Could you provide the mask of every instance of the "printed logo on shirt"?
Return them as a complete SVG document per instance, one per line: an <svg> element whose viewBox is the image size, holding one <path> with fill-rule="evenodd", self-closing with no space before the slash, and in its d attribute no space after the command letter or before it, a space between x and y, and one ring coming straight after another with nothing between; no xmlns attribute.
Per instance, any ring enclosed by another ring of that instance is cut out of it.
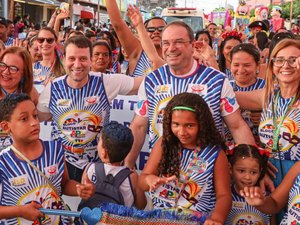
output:
<svg viewBox="0 0 300 225"><path fill-rule="evenodd" d="M70 107L71 103L71 100L69 99L59 99L58 101L57 99L56 105L57 103L58 107Z"/></svg>
<svg viewBox="0 0 300 225"><path fill-rule="evenodd" d="M235 225L248 225L253 224L257 225L264 224L263 222L264 220L263 218L255 214L247 212L248 213L241 213L237 215L234 219L232 224Z"/></svg>
<svg viewBox="0 0 300 225"><path fill-rule="evenodd" d="M168 103L172 98L173 97L169 97L164 99L158 103L154 110L154 113L152 123L151 125L153 130L156 135L160 137L162 134L162 124L164 111Z"/></svg>
<svg viewBox="0 0 300 225"><path fill-rule="evenodd" d="M98 103L100 98L99 96L92 96L84 98L84 105L85 107L91 105Z"/></svg>
<svg viewBox="0 0 300 225"><path fill-rule="evenodd" d="M101 125L102 119L100 116L95 115L91 112L87 111L83 111L73 110L68 112L61 116L58 122L59 127L70 143L70 145L75 144L85 144L95 139L95 138L99 133L101 129ZM105 117L105 112L103 116Z"/></svg>
<svg viewBox="0 0 300 225"><path fill-rule="evenodd" d="M203 84L189 84L188 89L188 91L186 92L193 93L201 95L207 95L207 89L208 91L207 85Z"/></svg>
<svg viewBox="0 0 300 225"><path fill-rule="evenodd" d="M58 165L56 164L54 165L50 165L52 166L46 167L44 168L45 174L48 178L49 177L54 176L58 174Z"/></svg>
<svg viewBox="0 0 300 225"><path fill-rule="evenodd" d="M235 98L231 98L227 97L225 98L221 98L220 102L221 104L221 112L225 111L225 112L229 113L233 112L234 108L233 106L235 105L235 100L236 102Z"/></svg>
<svg viewBox="0 0 300 225"><path fill-rule="evenodd" d="M27 175L24 175L16 177L9 179L9 180L12 186L14 186L16 188L20 188L24 187L28 185L28 177Z"/></svg>
<svg viewBox="0 0 300 225"><path fill-rule="evenodd" d="M161 86L157 86L155 89L155 93L156 95L165 94L170 94L171 86L172 85L159 85Z"/></svg>

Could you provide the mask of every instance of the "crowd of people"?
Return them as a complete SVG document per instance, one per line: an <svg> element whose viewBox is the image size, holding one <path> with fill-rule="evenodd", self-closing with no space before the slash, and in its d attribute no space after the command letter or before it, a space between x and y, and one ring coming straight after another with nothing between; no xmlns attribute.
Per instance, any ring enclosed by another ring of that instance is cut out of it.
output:
<svg viewBox="0 0 300 225"><path fill-rule="evenodd" d="M38 224L70 224L69 217L42 214L38 208L66 209L61 194L82 197L84 204L97 205L96 188L101 182L98 169L103 165L104 175L115 177L126 168L132 170L121 182L119 189L125 206L144 209L147 204L156 209L180 209L189 214L203 213L208 216L203 225L240 224L299 224L300 163L300 132L299 128L300 90L300 37L283 27L275 33L269 32L268 24L263 21L255 21L248 26L251 31L251 37L231 27L225 30L211 22L206 28L195 33L185 22L175 21L168 24L160 17L154 17L144 22L137 6L128 6L127 15L131 21L130 25L123 20L115 0L106 2L111 24L109 28L96 29L88 23L76 23L76 27L67 27L61 32L62 21L70 15L68 11L53 14L47 26L31 28L28 15L23 20L19 16L14 23L0 16L0 220L4 224ZM110 120L111 103L118 95L137 95L139 99L129 128ZM149 158L143 170L137 173L134 167L145 142L149 145ZM40 140L40 124L44 121L51 121L51 140Z"/></svg>

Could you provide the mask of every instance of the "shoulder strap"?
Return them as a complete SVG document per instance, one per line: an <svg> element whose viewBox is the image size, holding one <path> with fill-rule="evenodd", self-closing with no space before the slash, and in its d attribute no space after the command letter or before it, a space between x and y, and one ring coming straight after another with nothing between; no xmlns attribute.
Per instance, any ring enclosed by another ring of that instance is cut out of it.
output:
<svg viewBox="0 0 300 225"><path fill-rule="evenodd" d="M97 182L102 181L104 181L106 178L104 166L104 163L103 163L99 161L95 162L95 168L96 180Z"/></svg>
<svg viewBox="0 0 300 225"><path fill-rule="evenodd" d="M131 173L132 172L129 168L125 168L120 171L118 173L114 178L114 184L112 184L116 187L119 187L123 182Z"/></svg>

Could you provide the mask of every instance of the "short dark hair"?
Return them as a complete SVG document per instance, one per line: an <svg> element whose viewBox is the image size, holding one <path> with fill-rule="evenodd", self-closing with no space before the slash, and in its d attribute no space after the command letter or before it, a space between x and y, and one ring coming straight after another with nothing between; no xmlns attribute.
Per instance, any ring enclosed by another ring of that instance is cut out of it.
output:
<svg viewBox="0 0 300 225"><path fill-rule="evenodd" d="M97 41L92 44L93 49L94 51L94 47L99 46L105 46L107 49L109 53L110 58L112 56L112 52L111 48L107 42L106 41L102 41L100 40L98 41Z"/></svg>
<svg viewBox="0 0 300 225"><path fill-rule="evenodd" d="M195 38L196 42L201 34L206 34L209 40L209 45L212 49L212 39L208 31L206 30L200 30L196 32Z"/></svg>
<svg viewBox="0 0 300 225"><path fill-rule="evenodd" d="M67 48L69 44L74 44L76 47L81 48L89 48L90 52L90 57L92 57L92 44L90 40L86 37L82 35L83 36L75 36L68 38L69 39L65 42L64 47L65 47L64 50L64 54L66 57Z"/></svg>
<svg viewBox="0 0 300 225"><path fill-rule="evenodd" d="M130 151L131 150L134 138L131 129L115 121L112 121L103 128L101 137L102 143L102 147L106 149L107 150L110 163L121 162L124 160Z"/></svg>
<svg viewBox="0 0 300 225"><path fill-rule="evenodd" d="M217 24L212 22L213 23L209 23L207 26L207 28L212 25L213 25L217 27Z"/></svg>
<svg viewBox="0 0 300 225"><path fill-rule="evenodd" d="M156 19L161 20L166 23L164 24L167 24L167 22L161 17L155 16L151 18L146 20L144 23L144 27L145 25L146 29L150 21Z"/></svg>
<svg viewBox="0 0 300 225"><path fill-rule="evenodd" d="M193 41L194 39L194 33L190 26L184 22L182 21L174 21L170 23L165 26L162 32L162 35L168 27L173 26L179 26L185 28L188 34L190 41Z"/></svg>
<svg viewBox="0 0 300 225"><path fill-rule="evenodd" d="M260 53L258 49L250 43L242 43L234 47L230 53L230 57L232 60L233 55L239 52L245 52L253 57L253 58L257 65L259 65L260 57Z"/></svg>
<svg viewBox="0 0 300 225"><path fill-rule="evenodd" d="M27 94L21 93L12 93L14 94L9 94L4 97L4 98L0 100L0 121L10 121L12 115L18 104L24 101L31 100L31 99Z"/></svg>

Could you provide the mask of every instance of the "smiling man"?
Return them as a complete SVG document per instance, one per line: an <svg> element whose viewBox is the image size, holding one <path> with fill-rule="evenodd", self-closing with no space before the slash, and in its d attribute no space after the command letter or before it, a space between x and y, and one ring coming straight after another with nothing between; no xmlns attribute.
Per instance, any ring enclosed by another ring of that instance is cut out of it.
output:
<svg viewBox="0 0 300 225"><path fill-rule="evenodd" d="M40 96L38 105L39 117L41 121L53 119L54 126L53 127L52 138L56 139L61 141L65 152L65 156L70 178L80 182L83 171L86 165L90 162L94 162L98 160L97 147L99 137L103 126L109 122L110 108L111 101L119 94L127 95L136 94L143 77L134 78L120 74L106 74L91 72L92 45L89 39L83 36L76 36L68 39L65 44L65 54L64 63L67 74L49 82Z"/></svg>
<svg viewBox="0 0 300 225"><path fill-rule="evenodd" d="M152 71L151 67L152 67L145 52L144 52L140 42L137 37L133 34L121 16L119 9L117 5L116 0L110 0L106 2L107 11L112 25L117 34L122 46L124 50L128 56L129 60L129 74L132 76L142 76L146 75ZM166 22L160 17L153 17L144 23L149 36L153 43L155 47L158 54L162 57L161 40L161 33L163 29L166 25Z"/></svg>
<svg viewBox="0 0 300 225"><path fill-rule="evenodd" d="M149 146L151 150L158 139L162 134L162 125L164 109L171 98L177 94L187 92L196 93L202 96L209 106L215 121L216 126L220 133L223 133L223 120L231 132L236 143L245 143L254 144L254 139L248 126L241 116L238 105L236 101L234 93L228 79L220 72L210 67L200 65L193 59L194 39L192 28L180 21L176 21L167 25L162 34L162 51L163 57L167 64L147 75L139 90L139 95L140 101L136 110L136 114L131 124L131 128L134 135L134 145L125 162L129 166L133 166L145 139L145 135L147 131L149 121Z"/></svg>

